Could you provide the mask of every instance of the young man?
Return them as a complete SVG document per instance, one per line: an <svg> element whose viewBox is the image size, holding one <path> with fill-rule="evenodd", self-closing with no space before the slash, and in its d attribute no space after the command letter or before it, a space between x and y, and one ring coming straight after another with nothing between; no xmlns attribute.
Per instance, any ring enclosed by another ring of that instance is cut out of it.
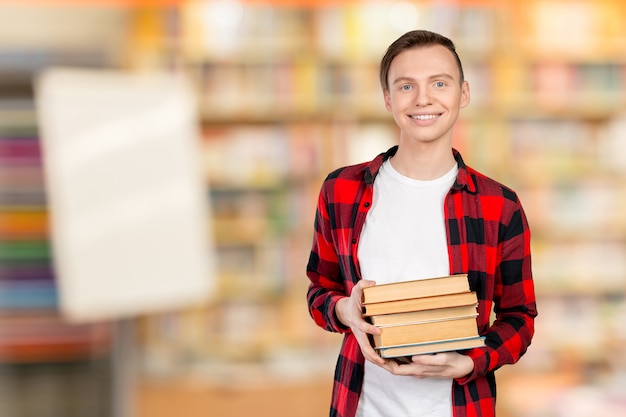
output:
<svg viewBox="0 0 626 417"><path fill-rule="evenodd" d="M426 417L495 416L495 370L503 365L514 363L524 354L532 339L536 309L530 257L530 237L527 221L518 197L512 190L466 166L460 155L452 146L452 131L460 110L470 102L470 90L454 45L448 38L428 31L411 31L392 43L381 61L380 76L385 104L400 129L399 144L367 163L340 168L326 177L319 196L312 249L307 267L310 284L307 296L310 314L318 325L329 331L345 333L336 369L330 415L344 417ZM382 359L370 345L368 334L378 334L378 329L363 319L360 302L363 288L375 284L448 275L467 272L471 289L476 292L479 300L477 321L479 333L486 338L486 346L464 351L414 356L408 365ZM495 311L495 321L490 323L491 310Z"/></svg>

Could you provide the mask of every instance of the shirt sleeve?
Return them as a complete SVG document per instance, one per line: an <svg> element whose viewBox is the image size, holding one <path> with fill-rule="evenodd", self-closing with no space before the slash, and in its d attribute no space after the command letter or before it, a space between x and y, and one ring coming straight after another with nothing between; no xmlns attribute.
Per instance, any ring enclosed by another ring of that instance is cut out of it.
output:
<svg viewBox="0 0 626 417"><path fill-rule="evenodd" d="M493 301L495 320L483 335L486 339L486 347L474 349L465 352L474 360L474 372L456 381L462 384L474 380L505 365L517 362L526 351L531 342L534 332L534 320L537 315L534 286L531 268L530 241L530 233L526 217L518 200L507 223L501 225L499 232L499 244L498 251L500 260L497 264L494 279Z"/></svg>
<svg viewBox="0 0 626 417"><path fill-rule="evenodd" d="M327 181L323 186L318 199L314 225L313 241L307 268L307 275L310 281L307 293L307 298L309 313L317 325L329 331L345 333L350 330L338 320L335 311L335 306L338 300L345 297L347 293L339 264L337 251L333 237L333 230L329 213L329 207L326 190L329 186Z"/></svg>

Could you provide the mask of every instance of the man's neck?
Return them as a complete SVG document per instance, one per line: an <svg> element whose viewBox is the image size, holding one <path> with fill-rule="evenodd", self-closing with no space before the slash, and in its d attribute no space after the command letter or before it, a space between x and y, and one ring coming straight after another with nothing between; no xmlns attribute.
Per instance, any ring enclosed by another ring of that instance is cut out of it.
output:
<svg viewBox="0 0 626 417"><path fill-rule="evenodd" d="M391 163L395 170L404 175L411 178L424 181L436 179L444 175L451 170L456 163L453 155L451 146L447 143L445 147L440 144L429 143L425 144L422 143L413 144L401 143L396 154L391 158Z"/></svg>

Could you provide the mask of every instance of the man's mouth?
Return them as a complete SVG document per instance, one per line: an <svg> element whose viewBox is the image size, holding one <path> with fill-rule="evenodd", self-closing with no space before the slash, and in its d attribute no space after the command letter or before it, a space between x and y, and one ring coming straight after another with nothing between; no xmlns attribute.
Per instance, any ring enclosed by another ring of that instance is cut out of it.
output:
<svg viewBox="0 0 626 417"><path fill-rule="evenodd" d="M440 116L438 115L440 114L430 114L426 115L408 115L413 119L420 120L422 121L433 120Z"/></svg>

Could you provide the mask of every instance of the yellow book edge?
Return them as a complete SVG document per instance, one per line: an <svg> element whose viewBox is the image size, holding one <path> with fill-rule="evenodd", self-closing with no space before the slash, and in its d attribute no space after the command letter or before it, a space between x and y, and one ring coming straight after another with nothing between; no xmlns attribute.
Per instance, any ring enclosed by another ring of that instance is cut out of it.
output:
<svg viewBox="0 0 626 417"><path fill-rule="evenodd" d="M417 355L438 353L442 352L462 350L481 347L485 346L485 336L477 336L471 337L455 339L450 339L432 342L428 342L413 344L401 345L390 347L376 348L382 358L394 358Z"/></svg>
<svg viewBox="0 0 626 417"><path fill-rule="evenodd" d="M401 281L375 285L363 289L362 301L363 305L385 302L402 300L412 298L424 297L463 292L469 292L470 290L467 274L456 274L452 275L405 281ZM414 294L413 286L424 287L420 289L424 295ZM443 288L449 288L449 291L444 291Z"/></svg>
<svg viewBox="0 0 626 417"><path fill-rule="evenodd" d="M474 318L478 316L478 312L471 314L467 314L456 316L445 317L421 320L408 321L393 323L389 323L379 324L373 323L376 327L380 328L395 327L429 323L438 322L443 322L453 320L470 318ZM381 317L379 316L372 316L375 317Z"/></svg>

